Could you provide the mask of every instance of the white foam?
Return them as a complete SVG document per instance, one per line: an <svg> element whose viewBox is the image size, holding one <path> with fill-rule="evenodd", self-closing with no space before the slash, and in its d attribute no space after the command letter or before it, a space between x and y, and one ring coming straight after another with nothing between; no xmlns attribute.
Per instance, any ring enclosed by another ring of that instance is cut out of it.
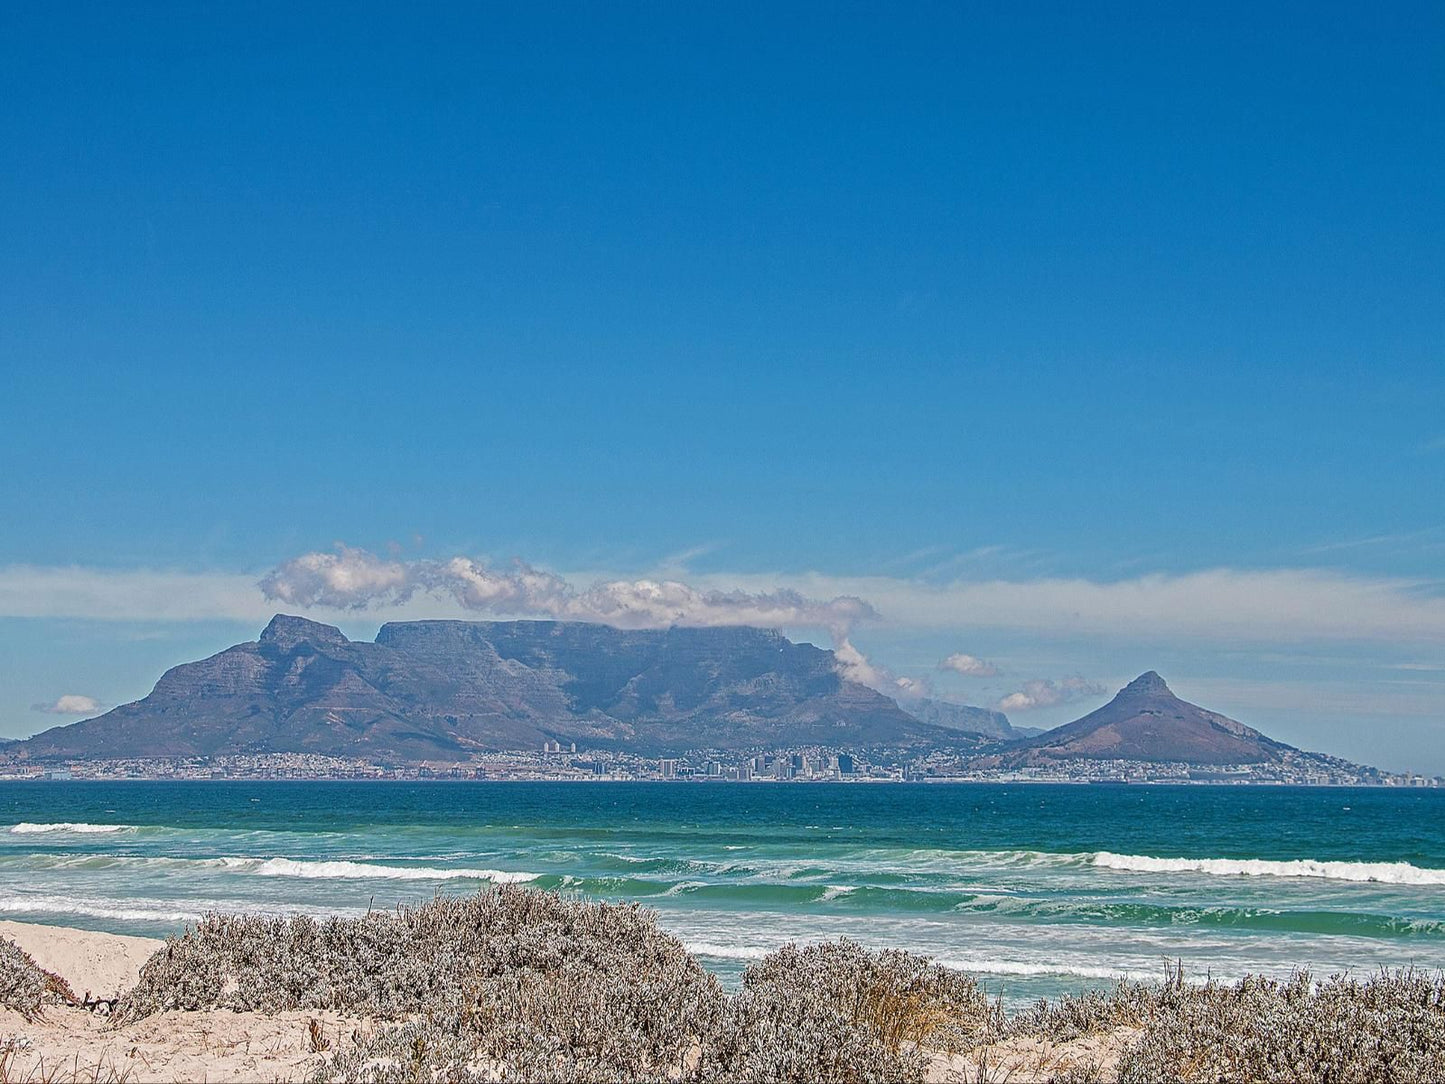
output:
<svg viewBox="0 0 1445 1084"><path fill-rule="evenodd" d="M280 917L306 914L317 918L336 917L358 917L367 913L367 909L355 907L329 907L296 905L276 906L245 900L193 900L159 899L150 901L149 906L130 900L89 899L66 896L40 894L0 897L0 913L74 915L130 922L151 922L176 923L199 921L206 913L241 914Z"/></svg>
<svg viewBox="0 0 1445 1084"><path fill-rule="evenodd" d="M399 866L343 860L305 861L279 857L267 859L241 858L226 858L219 860L225 868L261 876L324 880L384 879L429 881L448 880L479 880L500 884L523 883L537 879L541 875L534 873L483 869L416 866Z"/></svg>
<svg viewBox="0 0 1445 1084"><path fill-rule="evenodd" d="M21 822L10 827L8 832L15 834L67 833L86 834L105 834L119 832L135 831L137 826L106 824L95 824L80 822L42 823Z"/></svg>
<svg viewBox="0 0 1445 1084"><path fill-rule="evenodd" d="M1098 852L1092 856L1091 863L1097 867L1130 872L1157 873L1195 873L1213 876L1267 876L1287 878L1311 878L1342 881L1410 885L1445 885L1445 869L1421 868L1406 862L1360 862L1303 860L1218 859L1164 858Z"/></svg>
<svg viewBox="0 0 1445 1084"><path fill-rule="evenodd" d="M818 902L826 902L846 896L852 893L856 890L856 886L850 886L828 885L818 899Z"/></svg>
<svg viewBox="0 0 1445 1084"><path fill-rule="evenodd" d="M987 958L938 958L935 962L945 967L972 973L1021 976L1067 976L1097 980L1112 980L1129 979L1135 981L1156 981L1161 977L1158 971L1150 972L1085 965L1071 965L1063 963L1039 963L1015 960L1002 960Z"/></svg>
<svg viewBox="0 0 1445 1084"><path fill-rule="evenodd" d="M683 946L690 952L696 955L728 959L760 959L768 955L768 950L760 947L752 946L727 946L705 941L686 941Z"/></svg>
<svg viewBox="0 0 1445 1084"><path fill-rule="evenodd" d="M168 910L163 907L124 907L108 901L90 901L61 896L21 896L17 897L0 897L0 913L43 914L67 914L123 921L180 922L195 921L201 919L201 911Z"/></svg>
<svg viewBox="0 0 1445 1084"><path fill-rule="evenodd" d="M707 882L699 881L682 881L670 886L662 895L671 897L680 895L694 890L700 888L707 887Z"/></svg>

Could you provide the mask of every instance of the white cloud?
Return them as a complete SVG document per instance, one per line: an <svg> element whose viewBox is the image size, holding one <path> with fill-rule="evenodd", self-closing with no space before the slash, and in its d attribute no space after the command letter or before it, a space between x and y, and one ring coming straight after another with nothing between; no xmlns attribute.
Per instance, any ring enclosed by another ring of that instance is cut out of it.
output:
<svg viewBox="0 0 1445 1084"><path fill-rule="evenodd" d="M909 699L929 697L932 692L931 684L925 679L901 676L894 679L891 691L894 695Z"/></svg>
<svg viewBox="0 0 1445 1084"><path fill-rule="evenodd" d="M286 603L342 609L363 607L373 600L386 599L393 602L405 602L418 587L406 564L396 561L385 561L366 551L340 545L335 553L312 552L291 560L266 575L259 584L262 593L269 599Z"/></svg>
<svg viewBox="0 0 1445 1084"><path fill-rule="evenodd" d="M895 675L889 668L871 660L860 651L846 634L836 638L833 650L838 672L844 679L865 685L893 698L901 700L913 700L928 697L932 694L932 688L926 679Z"/></svg>
<svg viewBox="0 0 1445 1084"><path fill-rule="evenodd" d="M872 607L858 597L840 596L825 600L811 599L790 588L754 591L700 589L672 579L603 580L581 591L563 577L516 560L510 568L495 568L469 557L405 562L383 560L366 551L342 546L334 553L309 553L284 563L262 577L258 585L266 598L291 605L351 610L403 605L420 593L453 601L469 612L602 622L628 628L751 626L827 628L840 638L859 621L877 617Z"/></svg>
<svg viewBox="0 0 1445 1084"><path fill-rule="evenodd" d="M876 688L885 687L893 683L893 675L884 668L875 665L844 636L835 643L834 652L838 671L845 679Z"/></svg>
<svg viewBox="0 0 1445 1084"><path fill-rule="evenodd" d="M1445 643L1445 597L1440 582L1351 575L1324 569L1243 570L1214 569L1177 575L1151 574L1123 580L1060 579L957 581L943 584L887 577L841 577L812 573L790 576L730 576L727 582L744 589L759 581L786 585L807 594L849 594L870 600L888 625L905 628L1018 630L1060 637L1097 636L1155 640L1163 638L1205 640L1228 644L1325 641L1406 643ZM698 577L705 586L715 577Z"/></svg>
<svg viewBox="0 0 1445 1084"><path fill-rule="evenodd" d="M997 706L1002 711L1025 711L1073 701L1082 698L1101 695L1107 691L1104 686L1080 677L1067 677L1058 681L1046 680L1027 681L1022 688L1001 698Z"/></svg>
<svg viewBox="0 0 1445 1084"><path fill-rule="evenodd" d="M52 703L32 704L32 710L49 714L60 715L91 716L97 714L103 709L104 705L92 697L79 694L64 694Z"/></svg>
<svg viewBox="0 0 1445 1084"><path fill-rule="evenodd" d="M972 655L961 653L953 653L938 664L940 670L950 670L966 676L975 677L991 677L998 674L998 669L994 664Z"/></svg>
<svg viewBox="0 0 1445 1084"><path fill-rule="evenodd" d="M0 617L175 621L223 619L264 623L280 602L299 609L339 614L360 609L381 618L462 617L477 610L545 615L625 623L763 624L785 627L847 627L874 615L893 628L1021 631L1059 638L1100 637L1157 641L1205 641L1227 645L1337 641L1421 646L1445 644L1445 597L1436 583L1311 569L1253 571L1217 569L1177 575L1156 574L1109 582L1077 579L959 581L943 584L893 577L842 577L819 574L711 574L691 576L686 584L666 577L634 578L605 573L553 575L522 565L500 571L465 557L446 562L401 562L345 548L285 562L265 578L272 596L259 589L255 575L137 569L109 570L81 567L11 566L0 568ZM594 582L582 592L569 585Z"/></svg>

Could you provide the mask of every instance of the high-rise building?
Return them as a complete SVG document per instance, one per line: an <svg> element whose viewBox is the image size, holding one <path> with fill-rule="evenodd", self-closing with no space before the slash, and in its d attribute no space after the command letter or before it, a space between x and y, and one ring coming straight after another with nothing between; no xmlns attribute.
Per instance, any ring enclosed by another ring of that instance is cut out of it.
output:
<svg viewBox="0 0 1445 1084"><path fill-rule="evenodd" d="M663 759L659 761L659 773L663 779L671 779L676 778L677 772L677 759Z"/></svg>

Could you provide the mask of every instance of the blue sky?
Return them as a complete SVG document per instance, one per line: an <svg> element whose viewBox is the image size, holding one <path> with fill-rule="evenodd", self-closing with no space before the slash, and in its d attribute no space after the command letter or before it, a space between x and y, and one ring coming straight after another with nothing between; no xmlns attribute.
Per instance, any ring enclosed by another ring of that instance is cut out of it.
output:
<svg viewBox="0 0 1445 1084"><path fill-rule="evenodd" d="M1445 199L1445 14L1438 4L1216 7L1180 12L1149 5L963 7L433 6L423 11L270 5L10 6L0 18L0 464L0 734L24 734L69 717L31 710L72 694L111 704L143 695L163 667L253 635L270 608L255 582L304 554L364 551L409 569L463 555L496 569L517 557L574 585L671 579L702 589L861 596L878 612L847 632L871 663L960 699L992 703L1037 681L1108 687L1155 666L1183 693L1291 741L1391 766L1445 771ZM310 609L367 636L386 615L457 611L456 596L426 592ZM1102 699L1076 695L1014 716L1023 725L1061 722ZM988 679L937 669L955 651L990 660ZM801 623L790 630L825 643L838 631Z"/></svg>

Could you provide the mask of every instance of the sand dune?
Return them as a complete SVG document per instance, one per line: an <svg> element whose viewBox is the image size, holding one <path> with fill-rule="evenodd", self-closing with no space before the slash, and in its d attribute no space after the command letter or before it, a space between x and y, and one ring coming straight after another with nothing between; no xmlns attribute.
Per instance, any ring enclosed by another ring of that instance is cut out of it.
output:
<svg viewBox="0 0 1445 1084"><path fill-rule="evenodd" d="M164 942L154 939L11 921L0 921L0 938L11 940L31 956L39 966L66 980L78 996L109 1000L135 985L141 968L147 959L163 946Z"/></svg>

